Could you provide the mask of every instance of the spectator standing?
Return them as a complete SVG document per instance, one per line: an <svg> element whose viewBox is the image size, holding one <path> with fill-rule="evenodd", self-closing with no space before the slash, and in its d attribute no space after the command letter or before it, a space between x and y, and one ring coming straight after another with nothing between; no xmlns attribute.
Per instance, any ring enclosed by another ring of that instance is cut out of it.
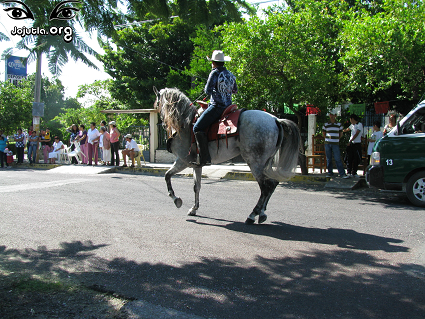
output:
<svg viewBox="0 0 425 319"><path fill-rule="evenodd" d="M131 134L127 134L125 137L126 141L126 149L122 151L124 163L123 167L127 167L126 160L126 156L130 157L132 163L131 167L134 167L134 158L138 156L140 151L137 144L135 140L132 139L132 135Z"/></svg>
<svg viewBox="0 0 425 319"><path fill-rule="evenodd" d="M105 120L103 120L100 122L99 131L101 134L101 136L99 142L99 158L100 158L102 162L104 162L103 153L103 136L104 136L101 131L102 126L103 127L107 127L107 124Z"/></svg>
<svg viewBox="0 0 425 319"><path fill-rule="evenodd" d="M396 126L396 116L395 114L391 114L389 118L389 122L384 128L383 135L385 135L392 131Z"/></svg>
<svg viewBox="0 0 425 319"><path fill-rule="evenodd" d="M368 156L368 162L370 161L370 157L372 153L373 149L374 146L376 141L383 137L383 132L380 131L380 125L381 125L380 121L375 121L373 127L373 132L371 136L368 140L369 143L368 148L367 154Z"/></svg>
<svg viewBox="0 0 425 319"><path fill-rule="evenodd" d="M85 125L81 124L79 128L79 131L76 141L80 143L80 147L82 155L82 164L86 164L88 163L87 142L87 132L85 129Z"/></svg>
<svg viewBox="0 0 425 319"><path fill-rule="evenodd" d="M88 165L92 165L93 156L95 164L93 165L98 165L98 149L100 136L101 136L98 130L97 130L95 122L90 123L90 128L87 133L88 141Z"/></svg>
<svg viewBox="0 0 425 319"><path fill-rule="evenodd" d="M355 114L351 114L350 119L351 125L346 129L342 131L346 132L351 131L350 139L347 145L347 175L343 178L356 177L360 177L357 174L358 165L361 163L362 155L361 137L361 133L363 129L362 123L359 122L359 117Z"/></svg>
<svg viewBox="0 0 425 319"><path fill-rule="evenodd" d="M120 133L116 126L116 122L114 121L109 122L110 128L110 132L111 152L111 165L114 166L114 165L119 166L120 159L119 158L119 141Z"/></svg>
<svg viewBox="0 0 425 319"><path fill-rule="evenodd" d="M102 145L100 145L103 151L103 165L110 165L111 159L111 151L110 134L107 132L107 128L104 126L102 126L100 130L100 132L102 136L100 140L102 141Z"/></svg>
<svg viewBox="0 0 425 319"><path fill-rule="evenodd" d="M325 149L327 164L328 176L333 176L333 167L332 154L334 158L340 177L344 177L346 176L345 172L341 158L340 152L339 141L343 134L343 129L342 124L336 121L336 114L334 110L329 113L329 122L325 123L322 128L323 136L325 139Z"/></svg>
<svg viewBox="0 0 425 319"><path fill-rule="evenodd" d="M43 150L44 162L46 165L49 161L47 160L49 159L48 155L51 150L51 139L50 132L49 128L46 128L46 131L41 132L41 136L40 140Z"/></svg>
<svg viewBox="0 0 425 319"><path fill-rule="evenodd" d="M4 162L5 162L7 167L9 167L8 163L7 162L7 156L5 152L5 151L7 144L7 138L0 131L0 158L1 168L4 168Z"/></svg>
<svg viewBox="0 0 425 319"><path fill-rule="evenodd" d="M77 125L75 124L71 124L73 125L66 130L66 131L70 133L70 139L71 151L74 151L76 146L75 146L74 142L76 142L76 138L78 137L79 130ZM71 163L74 164L78 164L78 160L76 156L73 156L71 160Z"/></svg>
<svg viewBox="0 0 425 319"><path fill-rule="evenodd" d="M32 131L31 135L28 140L29 140L29 144L28 157L30 164L32 164L36 163L36 159L39 142L39 138L36 134L36 131Z"/></svg>
<svg viewBox="0 0 425 319"><path fill-rule="evenodd" d="M30 145L29 138L32 134L33 130L33 126L30 126L27 132L29 132L26 135L27 139L26 139L27 155L28 160L30 163Z"/></svg>
<svg viewBox="0 0 425 319"><path fill-rule="evenodd" d="M21 128L20 128L17 130L17 134L14 135L14 139L16 143L15 146L16 146L17 154L17 164L23 164L24 157L25 141L25 136L23 133Z"/></svg>

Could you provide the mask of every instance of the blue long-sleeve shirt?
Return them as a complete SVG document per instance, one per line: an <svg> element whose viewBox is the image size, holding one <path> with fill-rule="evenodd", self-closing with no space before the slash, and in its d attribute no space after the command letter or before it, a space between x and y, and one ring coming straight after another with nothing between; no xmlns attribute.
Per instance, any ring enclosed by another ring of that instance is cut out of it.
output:
<svg viewBox="0 0 425 319"><path fill-rule="evenodd" d="M7 145L7 139L5 138L2 140L0 140L0 151L3 152L4 152Z"/></svg>
<svg viewBox="0 0 425 319"><path fill-rule="evenodd" d="M223 108L228 106L232 104L232 94L237 93L237 89L236 78L233 74L224 67L219 67L213 69L210 73L207 83L205 87L205 93L210 95L210 100L209 104Z"/></svg>

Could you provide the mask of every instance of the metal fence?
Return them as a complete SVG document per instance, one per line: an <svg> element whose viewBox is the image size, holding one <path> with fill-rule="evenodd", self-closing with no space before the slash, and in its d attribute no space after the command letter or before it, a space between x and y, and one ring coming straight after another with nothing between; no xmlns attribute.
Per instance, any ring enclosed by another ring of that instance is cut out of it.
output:
<svg viewBox="0 0 425 319"><path fill-rule="evenodd" d="M125 147L126 141L124 137L126 134L131 134L133 139L139 144L144 145L144 151L149 150L150 144L149 146L150 130L149 126L130 126L127 130L125 134L122 135L122 144L125 149Z"/></svg>
<svg viewBox="0 0 425 319"><path fill-rule="evenodd" d="M167 149L167 142L168 136L167 132L162 123L158 123L157 125L158 131L158 149L164 150Z"/></svg>
<svg viewBox="0 0 425 319"><path fill-rule="evenodd" d="M381 124L381 130L382 130L384 126L385 116L384 114L377 114L376 115L374 107L369 109L367 108L364 115L361 120L362 123L364 128L363 136L370 136L372 132L373 123L378 120Z"/></svg>

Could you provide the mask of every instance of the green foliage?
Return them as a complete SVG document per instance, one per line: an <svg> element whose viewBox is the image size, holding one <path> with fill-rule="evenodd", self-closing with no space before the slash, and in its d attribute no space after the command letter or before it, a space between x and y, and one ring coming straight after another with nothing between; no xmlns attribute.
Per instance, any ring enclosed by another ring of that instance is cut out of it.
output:
<svg viewBox="0 0 425 319"><path fill-rule="evenodd" d="M211 69L211 62L206 59L206 57L211 55L214 50L226 50L223 47L223 41L220 28L210 29L204 26L200 26L196 29L196 33L189 39L195 44L190 63L190 68L186 70L185 74L192 76L192 85L188 93L189 98L194 99L198 98L202 94Z"/></svg>
<svg viewBox="0 0 425 319"><path fill-rule="evenodd" d="M242 12L255 13L254 8L242 0L233 1L223 0L214 1L196 0L183 0L175 1L149 0L145 1L129 0L128 22L134 22L133 26L122 29L108 42L104 43L105 54L99 58L104 64L105 71L115 79L110 88L111 95L129 108L151 108L155 97L151 87L162 88L166 86L171 87L177 87L183 91L192 93L191 88L206 80L210 68L209 63L205 63L205 54L198 56L194 49L193 41L197 27L203 28L203 32L207 32L216 25L220 25L226 21L242 21ZM194 58L202 59L203 67L194 66ZM208 46L208 55L217 47ZM133 21L147 21L151 22L138 23ZM173 18L169 16L179 16Z"/></svg>
<svg viewBox="0 0 425 319"><path fill-rule="evenodd" d="M105 54L99 58L104 63L105 71L115 79L110 85L110 91L113 98L119 101L128 108L152 108L154 99L153 86L161 88L169 84L177 86L183 90L190 88L191 78L181 71L189 66L193 45L189 38L194 28L176 17L172 22L148 23L138 26L121 30L113 41L117 47L108 44L104 45Z"/></svg>
<svg viewBox="0 0 425 319"><path fill-rule="evenodd" d="M425 7L422 1L384 0L380 12L374 14L364 10L359 12L352 10L350 14L350 19L345 21L344 30L341 34L342 52L341 61L344 67L344 71L342 79L348 91L375 94L380 91L390 89L396 84L400 85L403 92L398 98L418 99L425 91L425 29L423 21L425 14Z"/></svg>
<svg viewBox="0 0 425 319"><path fill-rule="evenodd" d="M75 109L80 107L80 104L77 99L73 98L65 98L64 95L65 94L64 89L65 89L62 83L58 78L54 78L51 80L47 77L43 77L41 83L41 100L44 104L44 116L40 119L42 119L42 124L48 122L52 120L61 113L62 109L71 108ZM35 74L28 76L28 80L31 82L34 93L35 78Z"/></svg>
<svg viewBox="0 0 425 319"><path fill-rule="evenodd" d="M30 126L32 122L32 107L33 97L31 87L31 83L28 81L22 81L18 87L8 82L0 82L0 127L7 135L16 132L17 128L26 128Z"/></svg>
<svg viewBox="0 0 425 319"><path fill-rule="evenodd" d="M335 104L350 100L356 103L398 99L418 99L425 90L425 51L423 47L425 40L423 19L425 7L424 2L393 0L364 1L354 0L341 1L337 0L316 1L297 0L288 2L289 6L268 8L263 19L255 16L241 23L230 23L216 28L212 31L207 28L198 28L196 35L192 40L195 45L190 68L188 73L200 76L193 81L194 87L191 91L191 97L199 95L203 88L209 69L204 57L214 49L222 48L233 60L225 65L237 76L239 91L233 100L244 107L267 110L278 115L283 115L283 106L288 107L297 114L294 104L313 104L325 114L328 108L333 108Z"/></svg>
<svg viewBox="0 0 425 319"><path fill-rule="evenodd" d="M58 123L57 126L65 140L69 140L69 134L65 131L73 124L79 125L84 124L87 129L90 123L94 122L98 125L101 121L105 120L107 123L112 120L116 121L119 130L125 130L130 126L137 126L148 125L148 120L145 119L143 115L137 114L120 114L115 117L114 115L102 113L101 111L112 109L112 110L123 109L123 105L119 102L110 96L108 88L111 83L111 80L107 80L103 81L95 81L94 83L87 85L81 85L76 97L85 99L85 107L72 103L76 108L66 108L62 109L62 113L57 116L54 120L54 122ZM49 124L54 127L54 123Z"/></svg>
<svg viewBox="0 0 425 319"><path fill-rule="evenodd" d="M304 9L294 12L290 9L271 9L265 20L255 17L243 24L233 23L222 27L222 33L224 40L224 46L232 57L232 61L227 65L237 77L239 86L239 93L234 98L241 106L257 109L265 109L274 113L282 113L284 104L296 111L293 107L294 103L313 104L324 109L338 99L337 94L336 52L335 39L337 32L338 24L335 18L327 11L326 4L321 2L314 2Z"/></svg>

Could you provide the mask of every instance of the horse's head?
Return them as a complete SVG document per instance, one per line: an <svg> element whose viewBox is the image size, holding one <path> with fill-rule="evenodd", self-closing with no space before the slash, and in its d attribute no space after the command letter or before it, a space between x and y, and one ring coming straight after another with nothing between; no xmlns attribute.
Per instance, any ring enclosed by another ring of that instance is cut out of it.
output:
<svg viewBox="0 0 425 319"><path fill-rule="evenodd" d="M182 92L175 88L165 88L158 91L154 86L154 91L156 95L156 99L154 107L160 111L161 117L167 130L169 133L174 132L180 133L181 129L187 127L192 123L193 117L196 112L196 108L192 104L191 102Z"/></svg>

